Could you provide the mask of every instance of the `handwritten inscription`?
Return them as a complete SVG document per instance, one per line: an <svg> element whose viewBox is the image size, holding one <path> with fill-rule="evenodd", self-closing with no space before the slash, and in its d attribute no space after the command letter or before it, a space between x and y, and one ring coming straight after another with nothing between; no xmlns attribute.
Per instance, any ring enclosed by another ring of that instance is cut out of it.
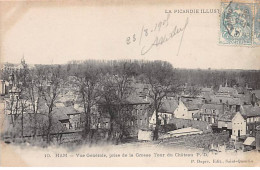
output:
<svg viewBox="0 0 260 170"><path fill-rule="evenodd" d="M166 18L156 23L150 27L148 27L142 26L141 30L139 34L134 33L133 35L126 38L126 44L129 45L139 43L136 45L140 46L140 51L141 55L145 55L146 54L154 48L161 46L175 37L180 34L181 36L179 39L179 44L177 54L178 56L182 42L183 36L189 22L189 18L186 18L185 22L183 25L179 25L175 24L172 22L170 22L171 13L167 13Z"/></svg>

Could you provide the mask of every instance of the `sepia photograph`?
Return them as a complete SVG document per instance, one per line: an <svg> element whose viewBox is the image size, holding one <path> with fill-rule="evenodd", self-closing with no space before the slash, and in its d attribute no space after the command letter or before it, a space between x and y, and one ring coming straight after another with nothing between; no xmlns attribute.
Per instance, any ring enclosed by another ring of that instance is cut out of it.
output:
<svg viewBox="0 0 260 170"><path fill-rule="evenodd" d="M84 166L93 167L195 167L255 167L260 166L260 10L260 0L164 0L160 1L152 0L112 0L82 1L62 0L46 1L40 0L0 1L0 153L0 167L80 167Z"/></svg>

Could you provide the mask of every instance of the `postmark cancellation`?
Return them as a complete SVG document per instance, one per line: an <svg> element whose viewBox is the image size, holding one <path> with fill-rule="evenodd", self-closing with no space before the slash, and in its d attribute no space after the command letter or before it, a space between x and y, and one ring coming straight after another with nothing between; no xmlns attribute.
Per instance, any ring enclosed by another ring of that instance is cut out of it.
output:
<svg viewBox="0 0 260 170"><path fill-rule="evenodd" d="M260 17L259 8L259 3L252 1L222 1L221 3L220 26L220 30L219 43L225 45L238 45L253 46L258 45L260 44L259 39L259 27L260 29L259 22L259 15Z"/></svg>

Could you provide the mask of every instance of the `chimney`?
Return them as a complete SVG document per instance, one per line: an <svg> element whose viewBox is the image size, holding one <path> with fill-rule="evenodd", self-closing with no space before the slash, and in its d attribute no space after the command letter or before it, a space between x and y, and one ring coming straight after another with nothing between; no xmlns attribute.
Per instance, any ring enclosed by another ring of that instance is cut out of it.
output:
<svg viewBox="0 0 260 170"><path fill-rule="evenodd" d="M255 106L256 100L256 98L255 93L252 93L251 98L251 103L254 107Z"/></svg>
<svg viewBox="0 0 260 170"><path fill-rule="evenodd" d="M5 81L3 80L1 80L1 88L2 86L1 91L1 95L5 95L5 90L6 92L5 87Z"/></svg>
<svg viewBox="0 0 260 170"><path fill-rule="evenodd" d="M181 97L178 96L178 106L180 103Z"/></svg>
<svg viewBox="0 0 260 170"><path fill-rule="evenodd" d="M223 102L222 104L222 114L224 114L225 108L225 104Z"/></svg>

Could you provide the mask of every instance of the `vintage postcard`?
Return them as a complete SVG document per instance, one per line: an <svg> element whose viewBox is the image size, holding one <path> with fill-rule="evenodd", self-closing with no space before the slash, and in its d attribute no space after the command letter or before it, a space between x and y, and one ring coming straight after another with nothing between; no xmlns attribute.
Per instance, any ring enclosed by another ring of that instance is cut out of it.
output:
<svg viewBox="0 0 260 170"><path fill-rule="evenodd" d="M0 85L0 167L47 166L60 166L64 167L79 166L105 167L112 166L149 167L182 166L231 167L255 167L260 165L260 11L260 0L143 0L139 1L131 0L63 0L45 1L41 0L7 1L0 1L0 66L1 70Z"/></svg>

